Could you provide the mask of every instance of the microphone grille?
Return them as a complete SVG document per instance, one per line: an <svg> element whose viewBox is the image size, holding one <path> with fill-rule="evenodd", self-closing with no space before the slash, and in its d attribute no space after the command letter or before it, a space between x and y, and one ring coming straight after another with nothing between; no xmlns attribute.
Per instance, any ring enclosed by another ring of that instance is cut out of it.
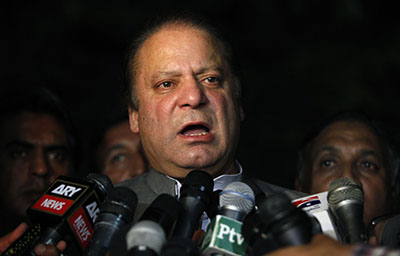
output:
<svg viewBox="0 0 400 256"><path fill-rule="evenodd" d="M336 205L346 200L350 200L354 202L362 204L363 202L363 192L361 186L356 183L353 179L345 177L341 177L334 180L329 184L328 193L328 203L331 205Z"/></svg>
<svg viewBox="0 0 400 256"><path fill-rule="evenodd" d="M211 193L213 191L214 183L212 176L208 173L204 171L198 170L193 170L187 175L183 181L182 186L182 190L184 190L194 188L199 189L207 193Z"/></svg>
<svg viewBox="0 0 400 256"><path fill-rule="evenodd" d="M132 221L133 216L138 202L138 198L135 192L127 187L120 186L122 187L116 187L109 192L105 200L100 208L101 212L109 212L114 213L119 215L128 222Z"/></svg>
<svg viewBox="0 0 400 256"><path fill-rule="evenodd" d="M113 189L113 185L111 181L107 175L98 173L89 173L86 177L86 179L96 184L99 189L103 195L104 196L106 196L109 191Z"/></svg>
<svg viewBox="0 0 400 256"><path fill-rule="evenodd" d="M166 236L164 231L161 226L156 223L152 221L147 220L143 220L135 224L129 231L126 236L127 247L128 251L138 246L144 246L153 250L158 255L160 254L162 247L166 241Z"/></svg>
<svg viewBox="0 0 400 256"><path fill-rule="evenodd" d="M220 194L220 207L229 206L235 206L241 211L248 213L252 210L255 204L255 198L253 190L246 184L242 182L232 182L226 186Z"/></svg>

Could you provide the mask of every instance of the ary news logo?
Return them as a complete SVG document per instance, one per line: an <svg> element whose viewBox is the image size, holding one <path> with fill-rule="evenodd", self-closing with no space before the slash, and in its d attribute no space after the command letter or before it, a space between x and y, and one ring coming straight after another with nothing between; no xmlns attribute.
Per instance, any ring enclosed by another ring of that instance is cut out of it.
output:
<svg viewBox="0 0 400 256"><path fill-rule="evenodd" d="M89 241L93 233L93 225L87 217L83 208L79 207L71 216L68 221L72 229L75 234L75 236L79 242L79 245L84 249L86 248Z"/></svg>
<svg viewBox="0 0 400 256"><path fill-rule="evenodd" d="M87 187L77 184L71 184L63 181L57 180L50 186L46 193L41 196L34 204L32 208L41 211L61 216L72 206L77 198L85 191Z"/></svg>
<svg viewBox="0 0 400 256"><path fill-rule="evenodd" d="M82 249L85 249L93 233L94 224L99 213L100 212L99 203L95 194L96 193L91 193L89 197L85 199L84 203L73 212L67 220L68 223L75 235Z"/></svg>
<svg viewBox="0 0 400 256"><path fill-rule="evenodd" d="M68 199L73 200L77 198L84 192L87 187L79 184L72 184L61 181L56 181L49 189L47 193L51 195Z"/></svg>
<svg viewBox="0 0 400 256"><path fill-rule="evenodd" d="M295 206L306 211L308 211L318 209L321 207L321 202L318 196L312 196L305 199L303 199L293 202Z"/></svg>

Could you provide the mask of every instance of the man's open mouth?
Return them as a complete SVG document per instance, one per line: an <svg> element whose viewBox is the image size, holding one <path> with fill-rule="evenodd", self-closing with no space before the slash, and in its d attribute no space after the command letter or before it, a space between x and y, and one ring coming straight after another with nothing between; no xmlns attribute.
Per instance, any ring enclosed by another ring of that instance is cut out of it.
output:
<svg viewBox="0 0 400 256"><path fill-rule="evenodd" d="M189 125L184 128L180 133L181 135L194 137L197 136L204 136L209 134L209 128L203 125L199 125L201 124L197 125Z"/></svg>

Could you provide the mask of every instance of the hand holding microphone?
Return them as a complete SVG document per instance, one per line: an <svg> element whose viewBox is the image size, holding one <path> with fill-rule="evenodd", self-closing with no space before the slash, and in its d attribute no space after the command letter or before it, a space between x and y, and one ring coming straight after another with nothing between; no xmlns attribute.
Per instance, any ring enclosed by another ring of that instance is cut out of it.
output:
<svg viewBox="0 0 400 256"><path fill-rule="evenodd" d="M109 189L113 187L111 182L107 176L98 174L89 174L85 180L63 176L58 177L31 206L26 212L33 225L2 254L4 255L34 255L32 250L36 244L55 245L61 240L76 241L82 250L86 247L93 230L94 223L100 210L99 207Z"/></svg>

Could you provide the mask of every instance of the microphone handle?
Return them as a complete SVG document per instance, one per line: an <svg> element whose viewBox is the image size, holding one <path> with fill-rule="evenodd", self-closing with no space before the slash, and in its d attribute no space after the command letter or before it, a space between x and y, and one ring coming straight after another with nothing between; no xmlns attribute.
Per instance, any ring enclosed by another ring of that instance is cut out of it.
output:
<svg viewBox="0 0 400 256"><path fill-rule="evenodd" d="M85 250L84 256L98 256L102 255L105 256L109 248L112 239L115 233L119 230L120 226L127 223L121 218L121 215L117 215L112 213L101 213L98 217L94 226L93 234Z"/></svg>
<svg viewBox="0 0 400 256"><path fill-rule="evenodd" d="M180 209L177 221L176 220L176 225L173 232L173 237L178 237L189 238L191 239L194 232L197 227L197 225L202 214L206 207L204 203L197 198L188 196L180 199L179 203L181 208Z"/></svg>
<svg viewBox="0 0 400 256"><path fill-rule="evenodd" d="M334 213L338 220L339 224L339 229L342 233L341 236L345 243L354 244L359 243L363 243L366 241L364 229L362 221L363 219L362 212L363 214L363 205L359 204L350 204L348 205L344 205L336 209Z"/></svg>

